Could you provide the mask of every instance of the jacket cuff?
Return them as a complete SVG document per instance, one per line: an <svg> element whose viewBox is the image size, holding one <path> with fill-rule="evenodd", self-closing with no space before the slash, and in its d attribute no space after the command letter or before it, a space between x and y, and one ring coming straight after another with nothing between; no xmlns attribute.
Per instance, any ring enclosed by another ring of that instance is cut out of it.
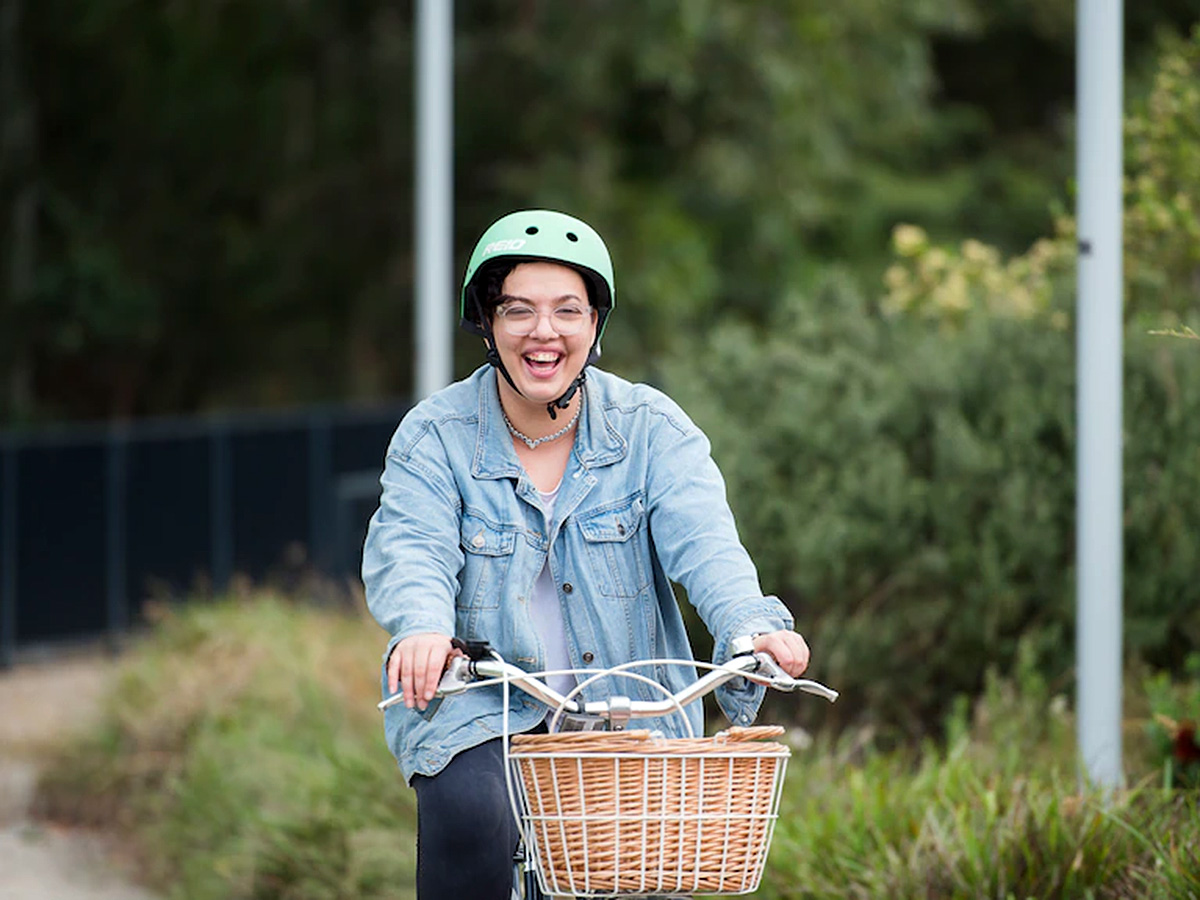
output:
<svg viewBox="0 0 1200 900"><path fill-rule="evenodd" d="M731 657L731 644L734 638L794 628L794 620L783 603L774 597L767 597L754 613L742 619L731 629L723 633L714 646L713 663L723 663ZM755 718L765 697L766 687L743 678L735 678L715 692L717 704L732 724L739 725L749 725Z"/></svg>
<svg viewBox="0 0 1200 900"><path fill-rule="evenodd" d="M723 630L717 637L713 653L713 662L718 664L727 661L731 656L731 642L738 637L794 629L794 621L787 609L777 598L769 597L749 615L737 621L733 626Z"/></svg>

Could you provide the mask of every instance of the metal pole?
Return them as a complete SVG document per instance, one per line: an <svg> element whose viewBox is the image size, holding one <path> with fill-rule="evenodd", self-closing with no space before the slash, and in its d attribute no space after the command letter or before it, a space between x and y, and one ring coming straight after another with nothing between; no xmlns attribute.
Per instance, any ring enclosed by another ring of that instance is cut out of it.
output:
<svg viewBox="0 0 1200 900"><path fill-rule="evenodd" d="M1089 780L1108 789L1122 784L1122 588L1123 566L1122 505L1122 160L1123 0L1081 0L1077 5L1077 173L1078 187L1077 214L1079 240L1077 314L1077 594L1078 736L1081 758Z"/></svg>
<svg viewBox="0 0 1200 900"><path fill-rule="evenodd" d="M18 559L17 547L18 499L18 449L14 439L0 442L0 669L8 668L13 664L15 656L17 623Z"/></svg>
<svg viewBox="0 0 1200 900"><path fill-rule="evenodd" d="M452 337L451 326L455 303L452 247L453 169L453 0L419 0L416 10L416 113L415 224L417 335L415 384L418 398L424 398L451 381Z"/></svg>

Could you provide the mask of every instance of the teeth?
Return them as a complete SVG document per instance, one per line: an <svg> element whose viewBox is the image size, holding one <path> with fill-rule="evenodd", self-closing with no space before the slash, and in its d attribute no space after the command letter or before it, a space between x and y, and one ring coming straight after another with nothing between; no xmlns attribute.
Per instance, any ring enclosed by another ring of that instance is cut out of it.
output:
<svg viewBox="0 0 1200 900"><path fill-rule="evenodd" d="M556 362L559 357L557 353L532 353L527 355L528 359L533 362Z"/></svg>

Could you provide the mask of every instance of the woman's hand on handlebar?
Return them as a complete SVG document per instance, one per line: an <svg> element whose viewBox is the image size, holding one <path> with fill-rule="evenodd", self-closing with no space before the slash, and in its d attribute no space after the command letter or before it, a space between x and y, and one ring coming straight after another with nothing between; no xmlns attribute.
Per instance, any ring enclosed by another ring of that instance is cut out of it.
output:
<svg viewBox="0 0 1200 900"><path fill-rule="evenodd" d="M799 633L788 630L781 630L757 635L754 639L754 648L756 652L768 652L786 673L793 677L799 677L807 668L810 657L810 650L804 639Z"/></svg>
<svg viewBox="0 0 1200 900"><path fill-rule="evenodd" d="M436 633L422 633L408 636L396 644L389 658L387 670L389 692L395 694L398 688L402 690L406 708L425 710L433 697L449 657L463 654L451 646L451 637Z"/></svg>

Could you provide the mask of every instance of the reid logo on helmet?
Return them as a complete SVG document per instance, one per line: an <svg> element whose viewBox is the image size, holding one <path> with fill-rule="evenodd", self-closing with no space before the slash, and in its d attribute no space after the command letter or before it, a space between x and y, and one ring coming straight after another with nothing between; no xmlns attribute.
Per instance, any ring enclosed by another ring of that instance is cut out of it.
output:
<svg viewBox="0 0 1200 900"><path fill-rule="evenodd" d="M484 249L482 255L486 256L492 253L504 251L513 251L518 250L525 245L526 241L523 239L499 240L488 244Z"/></svg>

